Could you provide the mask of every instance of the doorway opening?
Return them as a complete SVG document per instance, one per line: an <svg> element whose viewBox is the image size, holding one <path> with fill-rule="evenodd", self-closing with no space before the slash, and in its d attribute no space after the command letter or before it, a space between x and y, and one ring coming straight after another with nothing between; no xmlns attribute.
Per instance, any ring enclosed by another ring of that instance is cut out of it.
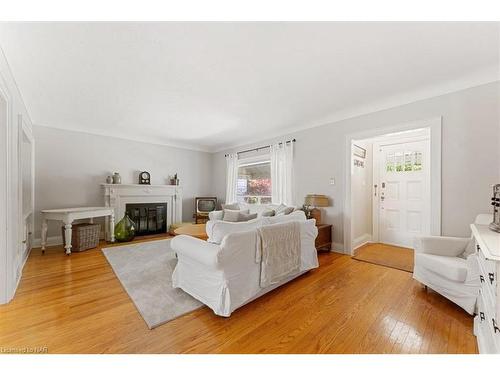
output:
<svg viewBox="0 0 500 375"><path fill-rule="evenodd" d="M412 250L415 237L421 235L440 235L440 118L433 122L421 122L409 128L380 130L374 134L360 134L349 136L347 146L349 166L347 170L345 233L346 252L355 255L357 259L409 271L413 270L413 254Z"/></svg>

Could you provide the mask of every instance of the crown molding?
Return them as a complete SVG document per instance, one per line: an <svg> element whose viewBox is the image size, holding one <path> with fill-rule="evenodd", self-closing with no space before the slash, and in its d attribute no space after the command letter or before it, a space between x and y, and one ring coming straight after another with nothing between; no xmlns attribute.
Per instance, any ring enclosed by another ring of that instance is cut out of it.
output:
<svg viewBox="0 0 500 375"><path fill-rule="evenodd" d="M270 132L265 136L259 136L248 138L244 142L240 142L231 144L229 143L222 146L214 147L211 152L216 153L241 147L245 147L267 141L271 139L289 135L300 131L331 124L345 120L382 111L433 98L500 81L500 66L490 66L482 70L455 80L445 82L435 85L429 86L387 97L377 101L347 108L336 112L320 120L299 126L294 126L274 132Z"/></svg>

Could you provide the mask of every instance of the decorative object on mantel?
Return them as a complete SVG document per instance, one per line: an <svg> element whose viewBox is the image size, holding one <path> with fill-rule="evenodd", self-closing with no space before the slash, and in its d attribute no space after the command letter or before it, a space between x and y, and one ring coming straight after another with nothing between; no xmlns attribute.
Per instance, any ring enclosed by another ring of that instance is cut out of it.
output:
<svg viewBox="0 0 500 375"><path fill-rule="evenodd" d="M316 221L316 225L321 225L321 210L317 207L326 207L330 206L329 200L327 196L314 194L310 194L305 197L305 205L309 213L308 218L314 218Z"/></svg>
<svg viewBox="0 0 500 375"><path fill-rule="evenodd" d="M112 184L113 182L113 177L110 175L108 175L106 179L106 183L108 184Z"/></svg>
<svg viewBox="0 0 500 375"><path fill-rule="evenodd" d="M143 171L139 173L139 184L148 185L150 185L150 173L146 171Z"/></svg>
<svg viewBox="0 0 500 375"><path fill-rule="evenodd" d="M179 185L179 181L177 173L172 177L170 177L170 185Z"/></svg>
<svg viewBox="0 0 500 375"><path fill-rule="evenodd" d="M489 224L489 228L494 231L496 232L500 232L500 184L497 184L493 186L493 195L491 199L491 204L493 207L493 221Z"/></svg>
<svg viewBox="0 0 500 375"><path fill-rule="evenodd" d="M121 184L121 177L119 173L118 172L114 172L112 179L113 184Z"/></svg>
<svg viewBox="0 0 500 375"><path fill-rule="evenodd" d="M126 212L124 216L116 225L114 230L115 234L115 239L120 242L128 242L134 239L135 235L135 224L130 218Z"/></svg>

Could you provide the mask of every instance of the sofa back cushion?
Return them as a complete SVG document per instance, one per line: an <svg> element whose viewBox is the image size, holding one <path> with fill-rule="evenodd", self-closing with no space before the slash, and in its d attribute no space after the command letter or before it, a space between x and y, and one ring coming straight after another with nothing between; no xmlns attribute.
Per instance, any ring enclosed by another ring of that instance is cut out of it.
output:
<svg viewBox="0 0 500 375"><path fill-rule="evenodd" d="M206 224L206 230L208 237L207 241L211 243L220 244L225 236L231 233L235 233L249 231L254 230L262 226L262 219L258 218L249 221L243 222L230 222L218 220L212 221L208 221Z"/></svg>
<svg viewBox="0 0 500 375"><path fill-rule="evenodd" d="M239 203L233 203L231 204L222 204L221 206L224 211L226 209L231 210L240 210L241 208Z"/></svg>
<svg viewBox="0 0 500 375"><path fill-rule="evenodd" d="M279 212L280 210L282 214L284 210L288 208L287 212L294 211L296 207L282 205L272 204L254 204L240 203L239 205L240 209L249 209L249 213L257 213L258 217L265 216L273 216ZM271 210L275 214L270 215Z"/></svg>
<svg viewBox="0 0 500 375"><path fill-rule="evenodd" d="M304 212L300 210L298 210L286 215L279 215L271 217L266 217L262 219L265 220L265 225L294 221L305 222L307 219Z"/></svg>
<svg viewBox="0 0 500 375"><path fill-rule="evenodd" d="M244 210L233 210L225 209L223 210L224 214L222 220L229 222L235 222L242 221L244 220L240 220L240 215L243 214L249 214L249 210L248 209Z"/></svg>
<svg viewBox="0 0 500 375"><path fill-rule="evenodd" d="M246 213L240 212L238 220L240 222L244 222L252 220L257 218L258 216L258 214L256 213Z"/></svg>
<svg viewBox="0 0 500 375"><path fill-rule="evenodd" d="M208 217L209 215L209 220L213 221L214 220L222 220L224 215L224 211L222 210L216 210L218 211L213 211L209 212Z"/></svg>

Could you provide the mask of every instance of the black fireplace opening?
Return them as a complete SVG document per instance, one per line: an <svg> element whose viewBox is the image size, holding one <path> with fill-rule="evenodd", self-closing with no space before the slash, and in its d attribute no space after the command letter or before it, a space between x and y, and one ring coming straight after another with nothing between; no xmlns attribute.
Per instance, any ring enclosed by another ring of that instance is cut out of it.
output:
<svg viewBox="0 0 500 375"><path fill-rule="evenodd" d="M126 212L132 221L135 223L136 235L148 235L166 233L167 229L167 203L135 203L133 204L126 204L125 208Z"/></svg>

